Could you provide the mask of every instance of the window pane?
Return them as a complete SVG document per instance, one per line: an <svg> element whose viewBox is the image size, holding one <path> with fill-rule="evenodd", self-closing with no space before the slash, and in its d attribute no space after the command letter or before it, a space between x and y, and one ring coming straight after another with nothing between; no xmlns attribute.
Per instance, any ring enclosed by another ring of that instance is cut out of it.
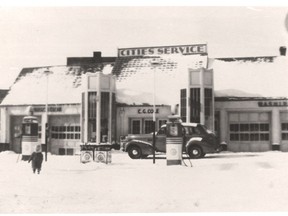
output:
<svg viewBox="0 0 288 216"><path fill-rule="evenodd" d="M74 126L67 126L67 131L69 132L73 132L74 130Z"/></svg>
<svg viewBox="0 0 288 216"><path fill-rule="evenodd" d="M60 126L60 130L58 131L62 132L65 132L66 130L66 126Z"/></svg>
<svg viewBox="0 0 288 216"><path fill-rule="evenodd" d="M243 141L249 141L249 134L247 133L242 133L244 134L240 134L240 140Z"/></svg>
<svg viewBox="0 0 288 216"><path fill-rule="evenodd" d="M239 134L230 134L230 140L233 141L239 141Z"/></svg>
<svg viewBox="0 0 288 216"><path fill-rule="evenodd" d="M249 131L249 124L240 124L240 131Z"/></svg>
<svg viewBox="0 0 288 216"><path fill-rule="evenodd" d="M255 133L257 134L252 133L254 134L250 134L250 140L253 141L259 141L259 134Z"/></svg>
<svg viewBox="0 0 288 216"><path fill-rule="evenodd" d="M268 141L269 139L269 134L260 134L260 140L263 141Z"/></svg>
<svg viewBox="0 0 288 216"><path fill-rule="evenodd" d="M269 124L260 124L260 131L269 131Z"/></svg>
<svg viewBox="0 0 288 216"><path fill-rule="evenodd" d="M145 120L144 131L145 135L146 134L153 132L153 120Z"/></svg>
<svg viewBox="0 0 288 216"><path fill-rule="evenodd" d="M140 120L133 120L132 123L132 134L140 134Z"/></svg>
<svg viewBox="0 0 288 216"><path fill-rule="evenodd" d="M167 120L159 120L159 129L162 125L166 124Z"/></svg>
<svg viewBox="0 0 288 216"><path fill-rule="evenodd" d="M282 140L288 140L288 133L282 133Z"/></svg>
<svg viewBox="0 0 288 216"><path fill-rule="evenodd" d="M166 127L161 128L158 132L158 135L165 135L166 133Z"/></svg>
<svg viewBox="0 0 288 216"><path fill-rule="evenodd" d="M259 131L259 124L250 124L250 131Z"/></svg>
<svg viewBox="0 0 288 216"><path fill-rule="evenodd" d="M239 131L239 125L237 124L230 124L230 131L236 132Z"/></svg>

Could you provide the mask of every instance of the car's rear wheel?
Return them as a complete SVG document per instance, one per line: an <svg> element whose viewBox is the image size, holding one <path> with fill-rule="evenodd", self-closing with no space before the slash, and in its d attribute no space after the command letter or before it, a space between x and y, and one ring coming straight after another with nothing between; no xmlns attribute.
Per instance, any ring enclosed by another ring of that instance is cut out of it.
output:
<svg viewBox="0 0 288 216"><path fill-rule="evenodd" d="M142 157L142 153L140 147L136 146L131 146L128 150L128 154L130 158L135 159L140 159Z"/></svg>
<svg viewBox="0 0 288 216"><path fill-rule="evenodd" d="M188 150L188 154L191 159L198 159L202 157L204 156L202 155L205 155L203 152L202 148L198 146L194 145L195 146L191 146Z"/></svg>

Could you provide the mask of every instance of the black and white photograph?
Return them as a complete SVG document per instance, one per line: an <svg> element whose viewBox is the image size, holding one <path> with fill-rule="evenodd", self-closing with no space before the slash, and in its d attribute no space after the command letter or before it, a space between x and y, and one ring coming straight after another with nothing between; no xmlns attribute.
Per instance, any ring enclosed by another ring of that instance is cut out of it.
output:
<svg viewBox="0 0 288 216"><path fill-rule="evenodd" d="M142 3L112 4L104 3L97 5L71 2L63 4L15 3L4 1L0 6L0 214L148 214L187 213L191 214L262 213L274 214L288 212L288 51L288 6L274 3L260 4L245 2L239 5L211 4L188 5L177 1L164 4Z"/></svg>

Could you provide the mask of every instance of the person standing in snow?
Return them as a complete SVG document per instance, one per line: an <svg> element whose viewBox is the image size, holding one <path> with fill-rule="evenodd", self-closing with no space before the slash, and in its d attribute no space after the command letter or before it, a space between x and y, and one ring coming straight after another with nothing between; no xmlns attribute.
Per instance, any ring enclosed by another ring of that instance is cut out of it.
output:
<svg viewBox="0 0 288 216"><path fill-rule="evenodd" d="M33 173L35 173L37 169L37 173L40 174L41 169L43 160L43 155L41 151L41 146L39 145L37 145L36 148L37 149L33 152L28 161L29 164L31 160L32 162L32 167Z"/></svg>

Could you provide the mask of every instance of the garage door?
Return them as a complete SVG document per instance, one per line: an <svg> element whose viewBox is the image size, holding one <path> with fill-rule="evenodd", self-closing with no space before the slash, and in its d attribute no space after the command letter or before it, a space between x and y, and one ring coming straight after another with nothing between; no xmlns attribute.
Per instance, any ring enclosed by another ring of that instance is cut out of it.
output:
<svg viewBox="0 0 288 216"><path fill-rule="evenodd" d="M266 151L270 150L270 114L267 112L230 112L229 115L229 135L230 141L228 145L228 150L239 152L251 152Z"/></svg>
<svg viewBox="0 0 288 216"><path fill-rule="evenodd" d="M78 154L80 151L81 128L80 125L80 116L78 115L72 115L70 116L52 116L49 118L50 130L50 134L51 142L50 140L51 152L52 154L63 155L71 155Z"/></svg>

